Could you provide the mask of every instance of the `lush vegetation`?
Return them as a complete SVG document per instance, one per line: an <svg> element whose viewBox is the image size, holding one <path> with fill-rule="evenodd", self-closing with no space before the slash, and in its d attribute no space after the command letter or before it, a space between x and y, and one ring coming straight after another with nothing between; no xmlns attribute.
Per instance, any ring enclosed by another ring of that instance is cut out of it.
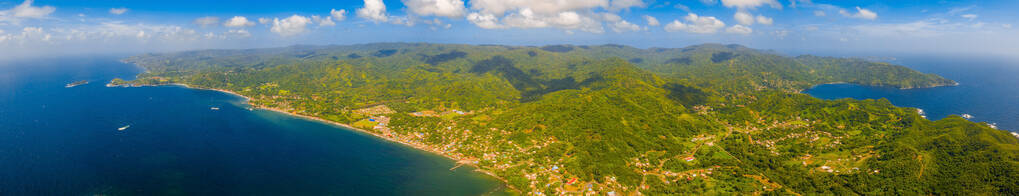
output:
<svg viewBox="0 0 1019 196"><path fill-rule="evenodd" d="M797 92L814 85L839 82L907 88L953 85L953 81L900 66L861 60L804 56L792 58L735 45L701 45L675 49L640 49L617 45L589 46L560 45L540 47L484 46L393 43L343 46L298 46L283 48L244 50L213 50L136 56L126 59L150 70L133 81L115 80L116 85L132 85L182 83L197 87L230 90L252 98L251 104L353 125L381 135L468 162L505 179L509 185L526 194L552 194L584 192L666 194L684 193L701 194L1019 194L1019 140L1005 132L955 117L932 122L921 117L915 109L895 107L885 100L820 100Z"/></svg>

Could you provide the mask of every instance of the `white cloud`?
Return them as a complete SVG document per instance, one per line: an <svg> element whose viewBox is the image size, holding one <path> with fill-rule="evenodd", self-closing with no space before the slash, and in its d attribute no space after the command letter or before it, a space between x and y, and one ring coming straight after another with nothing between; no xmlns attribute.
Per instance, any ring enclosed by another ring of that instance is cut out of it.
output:
<svg viewBox="0 0 1019 196"><path fill-rule="evenodd" d="M742 25L736 24L738 25L734 25L726 29L726 32L729 33L746 35L750 34L753 32L751 28Z"/></svg>
<svg viewBox="0 0 1019 196"><path fill-rule="evenodd" d="M406 17L390 17L389 22L393 24L402 25L409 26L407 27L414 26L416 23L416 19L409 16L404 16Z"/></svg>
<svg viewBox="0 0 1019 196"><path fill-rule="evenodd" d="M602 19L610 23L609 26L614 32L620 33L632 31L639 31L641 28L637 25L624 20L618 15L609 13L604 13Z"/></svg>
<svg viewBox="0 0 1019 196"><path fill-rule="evenodd" d="M660 23L657 19L657 18L647 15L644 15L644 17L647 22L648 26L659 26L660 24Z"/></svg>
<svg viewBox="0 0 1019 196"><path fill-rule="evenodd" d="M734 13L734 18L739 24L746 25L752 25L755 21L754 22L754 17L750 14L746 12L741 11Z"/></svg>
<svg viewBox="0 0 1019 196"><path fill-rule="evenodd" d="M437 18L433 18L432 20L424 20L423 23L428 24L430 29L434 30L438 30L439 28L443 28L448 29L452 27L452 25L451 24L447 24Z"/></svg>
<svg viewBox="0 0 1019 196"><path fill-rule="evenodd" d="M641 29L638 25L630 23L627 21L623 20L611 24L610 26L612 30L618 33L620 33L630 31L638 31Z"/></svg>
<svg viewBox="0 0 1019 196"><path fill-rule="evenodd" d="M815 16L817 16L821 17L826 16L826 13L824 11L820 10L817 10L813 12Z"/></svg>
<svg viewBox="0 0 1019 196"><path fill-rule="evenodd" d="M126 8L123 7L119 8L110 8L109 11L110 14L119 15L126 13L129 10Z"/></svg>
<svg viewBox="0 0 1019 196"><path fill-rule="evenodd" d="M218 24L220 19L218 17L210 16L206 16L208 17L203 17L195 19L193 22L195 24L204 27Z"/></svg>
<svg viewBox="0 0 1019 196"><path fill-rule="evenodd" d="M51 6L36 7L32 6L33 0L25 0L24 2L10 9L6 10L0 10L0 21L13 21L17 22L18 19L23 18L32 18L36 19L43 18L54 12L56 8Z"/></svg>
<svg viewBox="0 0 1019 196"><path fill-rule="evenodd" d="M683 19L690 24L683 23L678 20L674 20L671 24L666 25L665 30L668 32L673 32L684 31L692 33L707 34L716 33L720 29L725 27L724 23L714 17L707 17L699 16L693 13L690 13Z"/></svg>
<svg viewBox="0 0 1019 196"><path fill-rule="evenodd" d="M259 18L258 21L260 24L268 24L272 22L272 19L267 18L263 17L261 18Z"/></svg>
<svg viewBox="0 0 1019 196"><path fill-rule="evenodd" d="M1002 27L1008 29L1012 28L1012 24L1002 24Z"/></svg>
<svg viewBox="0 0 1019 196"><path fill-rule="evenodd" d="M249 21L246 17L240 16L235 16L230 19L225 22L224 21L224 26L229 27L248 27L256 25L253 21Z"/></svg>
<svg viewBox="0 0 1019 196"><path fill-rule="evenodd" d="M467 20L481 28L488 29L495 29L504 28L500 23L498 18L492 14L471 13L467 16Z"/></svg>
<svg viewBox="0 0 1019 196"><path fill-rule="evenodd" d="M769 5L773 8L777 9L782 7L780 3L775 0L721 0L722 4L726 7L742 9L752 9L764 5Z"/></svg>
<svg viewBox="0 0 1019 196"><path fill-rule="evenodd" d="M604 32L600 22L589 16L582 15L576 12L563 12L552 15L545 15L537 14L529 9L524 9L519 12L510 14L503 18L504 25L508 27L521 28L538 28L553 27L568 30L578 30L595 33L600 33Z"/></svg>
<svg viewBox="0 0 1019 196"><path fill-rule="evenodd" d="M591 9L600 7L604 8L609 6L608 0L522 0L470 0L471 8L485 14L502 15L514 10L530 9L532 13L540 15L552 15L564 12Z"/></svg>
<svg viewBox="0 0 1019 196"><path fill-rule="evenodd" d="M232 29L223 34L229 37L242 38L244 38L251 37L251 33L244 29Z"/></svg>
<svg viewBox="0 0 1019 196"><path fill-rule="evenodd" d="M330 15L337 21L342 21L346 19L346 15L347 11L345 9L335 10L337 9L333 9L330 11Z"/></svg>
<svg viewBox="0 0 1019 196"><path fill-rule="evenodd" d="M34 38L36 40L44 41L48 41L51 37L51 35L44 32L44 30L40 27L24 27L20 36L18 37L23 41L27 41Z"/></svg>
<svg viewBox="0 0 1019 196"><path fill-rule="evenodd" d="M319 26L334 26L336 25L331 16L323 17L321 17L317 15L313 15L312 17L312 21L319 24Z"/></svg>
<svg viewBox="0 0 1019 196"><path fill-rule="evenodd" d="M688 28L686 24L681 22L678 20L674 20L674 21L666 25L665 24L664 30L668 32L676 32L684 30Z"/></svg>
<svg viewBox="0 0 1019 196"><path fill-rule="evenodd" d="M307 25L312 23L311 19L307 17L301 16L295 14L287 18L281 19L277 18L273 19L272 26L270 29L271 32L276 33L282 36L287 37L297 35L305 32Z"/></svg>
<svg viewBox="0 0 1019 196"><path fill-rule="evenodd" d="M640 7L642 8L648 6L641 0L613 0L607 9L613 11L617 11L630 8L633 7Z"/></svg>
<svg viewBox="0 0 1019 196"><path fill-rule="evenodd" d="M386 22L390 19L386 13L386 7L382 0L364 0L365 5L361 8L357 9L356 12L357 16L374 22L376 23L381 22Z"/></svg>
<svg viewBox="0 0 1019 196"><path fill-rule="evenodd" d="M758 15L756 18L757 23L765 25L772 25L774 21L773 20L772 18L766 17L762 15Z"/></svg>
<svg viewBox="0 0 1019 196"><path fill-rule="evenodd" d="M456 18L464 16L466 12L466 9L462 0L401 0L405 5L410 11L410 12L420 16L439 16L452 18Z"/></svg>
<svg viewBox="0 0 1019 196"><path fill-rule="evenodd" d="M965 15L961 15L961 17L972 21L973 20L979 17L977 16L979 15L973 14L963 14Z"/></svg>
<svg viewBox="0 0 1019 196"><path fill-rule="evenodd" d="M611 2L607 0L508 0L469 0L471 9L477 11L468 15L467 19L479 27L488 29L501 28L556 28L564 30L568 33L572 33L576 30L595 33L604 32L603 24L619 27L627 27L619 29L631 29L633 24L627 21L625 24L618 21L605 21L604 14L609 13L614 13L626 8L646 6L643 1L619 0Z"/></svg>
<svg viewBox="0 0 1019 196"><path fill-rule="evenodd" d="M856 7L856 8L858 12L854 14L849 12L849 11L843 9L839 11L840 14L847 17L856 18L862 19L873 20L877 19L878 17L877 13L874 12L867 9L859 8L861 7Z"/></svg>

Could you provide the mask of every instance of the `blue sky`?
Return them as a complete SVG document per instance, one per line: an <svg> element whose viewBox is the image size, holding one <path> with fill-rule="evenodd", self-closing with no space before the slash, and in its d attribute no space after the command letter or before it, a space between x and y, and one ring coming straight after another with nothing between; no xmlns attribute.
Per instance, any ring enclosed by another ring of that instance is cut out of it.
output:
<svg viewBox="0 0 1019 196"><path fill-rule="evenodd" d="M421 42L524 45L565 44L622 44L640 47L680 47L703 43L736 43L756 48L803 52L900 52L946 54L985 54L1014 57L1019 56L1019 31L1011 26L1019 19L1019 1L950 1L916 0L877 1L759 0L426 0L271 1L207 1L189 0L167 1L46 1L0 1L0 50L5 51L0 57L37 56L41 55L158 52L198 49L272 47L299 44L348 44L378 42Z"/></svg>

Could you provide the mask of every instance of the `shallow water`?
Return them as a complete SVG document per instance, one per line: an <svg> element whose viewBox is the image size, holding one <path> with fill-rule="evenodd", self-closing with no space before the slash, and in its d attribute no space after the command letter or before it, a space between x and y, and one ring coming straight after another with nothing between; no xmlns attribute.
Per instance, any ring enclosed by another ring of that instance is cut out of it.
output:
<svg viewBox="0 0 1019 196"><path fill-rule="evenodd" d="M0 191L0 195L84 195L101 194L124 195L459 195L478 195L502 189L501 182L465 167L449 171L456 163L448 159L343 128L263 110L248 111L241 98L220 92L173 87L109 88L102 86L113 77L131 78L140 71L133 66L120 63L111 57L82 57L10 62L0 64ZM89 80L93 83L72 88L64 88L65 84L78 80ZM123 132L117 129L129 125Z"/></svg>

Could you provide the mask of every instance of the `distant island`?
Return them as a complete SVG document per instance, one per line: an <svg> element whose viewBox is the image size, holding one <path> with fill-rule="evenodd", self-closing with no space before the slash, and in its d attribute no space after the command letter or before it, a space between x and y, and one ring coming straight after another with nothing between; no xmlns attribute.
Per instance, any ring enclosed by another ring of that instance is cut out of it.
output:
<svg viewBox="0 0 1019 196"><path fill-rule="evenodd" d="M65 85L65 88L72 88L77 86L84 85L89 83L89 81L85 80L79 80L81 81L76 81Z"/></svg>
<svg viewBox="0 0 1019 196"><path fill-rule="evenodd" d="M860 59L805 56L790 57L736 45L707 44L678 48L636 48L620 45L579 46L575 45L524 46L381 43L343 46L297 46L281 48L237 50L208 50L134 56L124 60L148 69L131 82L115 78L108 86L133 86L183 84L190 87L226 91L247 97L253 106L348 126L384 138L448 157L500 178L521 194L695 194L872 195L1019 194L1019 140L1010 133L954 116L936 121L927 120L914 108L896 107L886 100L821 100L799 92L818 84L841 83L902 88L922 88L957 85L955 81L891 64Z"/></svg>

